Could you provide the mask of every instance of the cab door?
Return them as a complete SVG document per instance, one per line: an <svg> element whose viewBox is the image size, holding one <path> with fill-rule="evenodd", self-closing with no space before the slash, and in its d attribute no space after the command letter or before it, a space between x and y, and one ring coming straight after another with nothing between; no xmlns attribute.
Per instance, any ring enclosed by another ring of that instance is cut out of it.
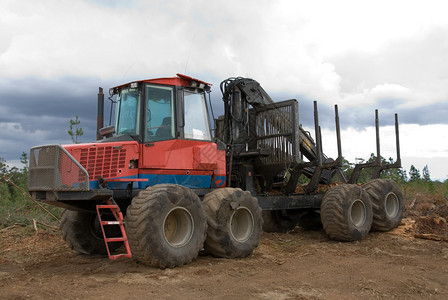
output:
<svg viewBox="0 0 448 300"><path fill-rule="evenodd" d="M140 166L143 168L181 170L192 170L196 169L193 158L194 154L194 148L198 146L204 149L204 144L212 144L207 109L205 102L205 93L201 90L189 89L185 87L177 87L161 85L152 85L148 84L145 86L144 99L144 116L145 122L143 131L142 156L142 162Z"/></svg>

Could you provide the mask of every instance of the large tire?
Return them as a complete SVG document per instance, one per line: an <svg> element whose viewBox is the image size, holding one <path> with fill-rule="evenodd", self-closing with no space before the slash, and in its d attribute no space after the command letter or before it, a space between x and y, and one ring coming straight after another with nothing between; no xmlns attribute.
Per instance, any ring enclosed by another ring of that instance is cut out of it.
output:
<svg viewBox="0 0 448 300"><path fill-rule="evenodd" d="M207 226L205 213L200 200L198 196L188 188L179 185L169 184L161 184L146 188L133 198L131 205L127 208L126 223L126 230L132 254L135 259L144 264L161 268L172 268L189 263L196 258L203 245L205 239Z"/></svg>
<svg viewBox="0 0 448 300"><path fill-rule="evenodd" d="M284 233L293 230L296 226L300 215L294 214L290 214L286 211L278 210L267 210L262 212L263 222L263 231L268 232L280 232Z"/></svg>
<svg viewBox="0 0 448 300"><path fill-rule="evenodd" d="M363 239L369 232L371 227L373 215L372 210L372 205L368 196L364 189L356 185L343 184L332 188L326 193L323 199L321 207L321 219L325 231L330 238L340 241L351 241Z"/></svg>
<svg viewBox="0 0 448 300"><path fill-rule="evenodd" d="M79 211L64 210L62 214L60 227L63 234L63 238L68 244L71 249L86 255L107 255L107 251L101 228L98 219L97 214ZM119 248L124 243L120 242L114 242L108 244L111 252ZM108 233L108 237L116 236L113 231Z"/></svg>
<svg viewBox="0 0 448 300"><path fill-rule="evenodd" d="M205 196L203 202L207 217L208 226L207 233L207 238L204 245L206 251L214 256L228 258L240 258L249 256L258 245L262 231L262 218L261 209L256 198L252 197L248 191L244 191L239 188L221 188L213 191Z"/></svg>
<svg viewBox="0 0 448 300"><path fill-rule="evenodd" d="M379 231L388 231L397 227L401 222L404 210L404 206L402 194L399 187L394 181L386 179L375 179L368 182L362 186L369 196L372 203L373 211L373 218L372 229Z"/></svg>

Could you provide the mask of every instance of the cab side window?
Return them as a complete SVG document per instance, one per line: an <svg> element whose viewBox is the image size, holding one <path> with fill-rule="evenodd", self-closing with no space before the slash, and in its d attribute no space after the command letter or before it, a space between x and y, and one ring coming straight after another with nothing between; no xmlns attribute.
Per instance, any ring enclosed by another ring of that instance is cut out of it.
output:
<svg viewBox="0 0 448 300"><path fill-rule="evenodd" d="M184 132L184 136L186 139L211 140L210 130L208 121L207 110L205 103L205 97L203 93L197 93L186 91L184 93L185 121Z"/></svg>
<svg viewBox="0 0 448 300"><path fill-rule="evenodd" d="M146 122L145 139L144 137L145 142L166 140L175 138L175 130L173 114L173 89L170 87L155 86L149 85L146 88L146 110L145 114Z"/></svg>

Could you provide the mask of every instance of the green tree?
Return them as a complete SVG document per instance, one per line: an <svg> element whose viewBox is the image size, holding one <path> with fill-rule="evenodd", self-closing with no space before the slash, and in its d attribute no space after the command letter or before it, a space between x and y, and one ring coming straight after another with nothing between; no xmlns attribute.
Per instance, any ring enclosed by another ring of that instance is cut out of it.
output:
<svg viewBox="0 0 448 300"><path fill-rule="evenodd" d="M430 174L429 170L428 165L425 165L425 166L422 171L422 179L428 182L432 181L431 180L430 178Z"/></svg>
<svg viewBox="0 0 448 300"><path fill-rule="evenodd" d="M342 166L341 168L343 172L347 178L348 179L350 178L353 172L354 164L355 163L350 163L349 161L344 158L343 159Z"/></svg>
<svg viewBox="0 0 448 300"><path fill-rule="evenodd" d="M410 178L409 181L412 182L421 180L420 171L413 165L411 165L409 173Z"/></svg>
<svg viewBox="0 0 448 300"><path fill-rule="evenodd" d="M23 169L22 167L21 172L23 176L24 181L27 181L28 175L28 165L29 161L28 154L24 152L22 152L20 159L20 161L23 165Z"/></svg>
<svg viewBox="0 0 448 300"><path fill-rule="evenodd" d="M0 189L0 198L1 202L5 203L5 199L10 202L22 201L23 195L17 189L10 181L21 187L22 189L26 190L28 174L27 168L19 169L16 167L9 167L4 159L0 157L0 180L1 184ZM28 157L24 152L22 155L21 161Z"/></svg>
<svg viewBox="0 0 448 300"><path fill-rule="evenodd" d="M77 139L82 136L84 133L81 127L78 127L79 123L80 125L80 120L79 120L77 115L75 115L75 119L74 120L72 119L68 122L70 122L70 129L68 130L68 134L71 136L73 143L77 144L81 142Z"/></svg>
<svg viewBox="0 0 448 300"><path fill-rule="evenodd" d="M4 177L8 178L8 166L6 165L6 161L2 158L0 158L0 178L1 176L0 183L0 204L9 202L11 199L8 184L3 180L3 176Z"/></svg>
<svg viewBox="0 0 448 300"><path fill-rule="evenodd" d="M403 183L408 181L408 178L406 170L402 169L403 181Z"/></svg>
<svg viewBox="0 0 448 300"><path fill-rule="evenodd" d="M20 159L20 161L23 165L24 163L24 169L26 169L27 171L28 167L27 169L28 165L28 157L27 153L23 152L22 153Z"/></svg>
<svg viewBox="0 0 448 300"><path fill-rule="evenodd" d="M435 185L433 181L431 180L428 165L425 165L425 166L422 171L422 179L426 184L428 188L429 193L434 194L435 192Z"/></svg>

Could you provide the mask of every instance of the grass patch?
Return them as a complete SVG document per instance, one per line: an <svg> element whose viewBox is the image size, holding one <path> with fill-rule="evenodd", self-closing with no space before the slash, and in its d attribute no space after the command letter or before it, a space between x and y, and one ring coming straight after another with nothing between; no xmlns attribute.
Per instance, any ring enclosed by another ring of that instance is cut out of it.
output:
<svg viewBox="0 0 448 300"><path fill-rule="evenodd" d="M30 199L22 195L20 195L13 199L0 199L0 229L1 229L16 225L21 226L30 226L34 227L34 223L33 220L37 221L36 227L40 228L46 228L38 223L54 226L59 226L59 222L57 221L45 211L36 204ZM57 207L41 204L43 206L55 216L59 217L63 209Z"/></svg>
<svg viewBox="0 0 448 300"><path fill-rule="evenodd" d="M444 182L434 181L436 182L430 181L425 181L421 180L419 181L403 183L402 182L401 186L403 193L404 200L407 205L411 204L414 199L418 196L424 194L431 195L438 199L439 199L440 205L447 204L448 200L448 180Z"/></svg>

